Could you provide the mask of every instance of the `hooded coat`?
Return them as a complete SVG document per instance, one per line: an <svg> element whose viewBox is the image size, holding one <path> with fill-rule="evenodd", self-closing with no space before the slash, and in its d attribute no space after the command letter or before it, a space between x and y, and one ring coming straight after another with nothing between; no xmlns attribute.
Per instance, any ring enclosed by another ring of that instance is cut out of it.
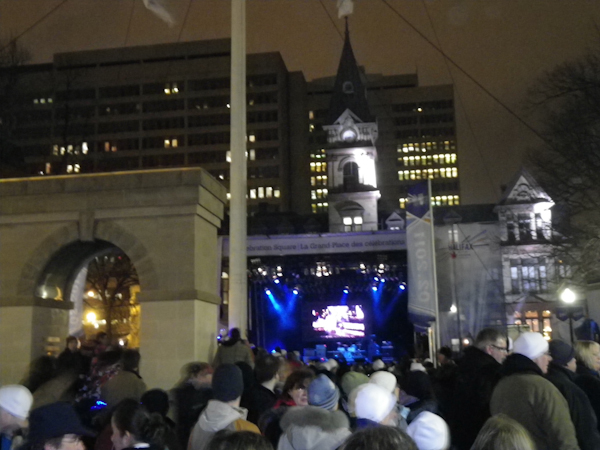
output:
<svg viewBox="0 0 600 450"><path fill-rule="evenodd" d="M351 434L347 417L342 411L330 411L316 406L306 406L302 407L291 407L281 419L281 427L283 432L276 450L334 450L340 447Z"/></svg>
<svg viewBox="0 0 600 450"><path fill-rule="evenodd" d="M237 408L223 402L215 400L210 400L207 406L199 417L198 421L192 430L188 446L188 450L203 450L216 432L225 429L233 431L251 431L260 434L260 432L256 426L246 420L247 410L241 408Z"/></svg>
<svg viewBox="0 0 600 450"><path fill-rule="evenodd" d="M254 368L254 360L252 350L241 340L230 339L222 342L219 346L212 365L215 368L222 364L234 364L238 362L245 362L252 368Z"/></svg>
<svg viewBox="0 0 600 450"><path fill-rule="evenodd" d="M600 433L598 432L596 415L588 398L584 391L577 386L574 382L577 375L565 367L550 362L548 373L546 377L564 396L569 406L570 414L573 423L575 427L577 438L581 450L596 450L600 449Z"/></svg>
<svg viewBox="0 0 600 450"><path fill-rule="evenodd" d="M490 404L490 410L493 415L503 413L515 420L527 429L539 450L579 450L574 426L571 419L567 402L558 389L549 381L543 377L543 373L536 363L526 356L519 354L511 354L505 360L502 372L503 377L499 382L493 392Z"/></svg>

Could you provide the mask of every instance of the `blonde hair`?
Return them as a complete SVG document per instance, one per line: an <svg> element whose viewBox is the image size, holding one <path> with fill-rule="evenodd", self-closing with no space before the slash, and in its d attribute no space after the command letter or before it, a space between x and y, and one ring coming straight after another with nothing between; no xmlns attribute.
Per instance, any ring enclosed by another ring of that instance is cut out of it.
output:
<svg viewBox="0 0 600 450"><path fill-rule="evenodd" d="M577 361L582 363L588 368L594 370L598 370L595 367L596 363L595 361L596 355L600 350L600 345L594 341L584 340L586 341L576 341L575 346L576 357Z"/></svg>
<svg viewBox="0 0 600 450"><path fill-rule="evenodd" d="M472 450L535 450L536 448L527 430L521 424L504 414L498 414L488 419L479 433L471 449Z"/></svg>

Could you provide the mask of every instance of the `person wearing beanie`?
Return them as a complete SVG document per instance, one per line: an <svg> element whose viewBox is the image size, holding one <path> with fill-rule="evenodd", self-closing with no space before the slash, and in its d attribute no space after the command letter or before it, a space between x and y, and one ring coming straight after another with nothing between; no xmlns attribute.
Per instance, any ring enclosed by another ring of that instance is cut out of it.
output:
<svg viewBox="0 0 600 450"><path fill-rule="evenodd" d="M375 360L374 360L372 364L372 368L373 372L382 371L380 370L385 370L386 368L385 362L381 359L379 358Z"/></svg>
<svg viewBox="0 0 600 450"><path fill-rule="evenodd" d="M209 401L206 407L200 416L191 433L188 445L188 450L204 450L212 437L216 432L225 429L236 431L249 431L260 433L259 429L253 423L246 421L247 410L239 406L244 387L242 372L240 368L233 364L221 364L215 369L212 380L213 399Z"/></svg>
<svg viewBox="0 0 600 450"><path fill-rule="evenodd" d="M357 419L357 428L359 429L371 426L385 425L390 426L396 426L397 422L398 414L396 406L397 402L397 398L389 391L373 383L369 383L358 388L355 401L355 412Z"/></svg>
<svg viewBox="0 0 600 450"><path fill-rule="evenodd" d="M310 405L333 411L337 410L340 396L340 391L330 378L323 374L320 374L308 385L308 403Z"/></svg>
<svg viewBox="0 0 600 450"><path fill-rule="evenodd" d="M82 436L93 436L92 432L83 426L79 417L72 406L65 402L56 402L38 408L32 411L29 418L29 432L27 437L28 441L23 448L28 448L50 450L86 450L81 439Z"/></svg>
<svg viewBox="0 0 600 450"><path fill-rule="evenodd" d="M369 383L375 384L383 388L394 396L396 403L395 408L397 412L397 425L400 430L406 431L408 425L406 420L411 410L399 403L400 395L400 388L398 385L396 376L388 372L380 371L371 375Z"/></svg>
<svg viewBox="0 0 600 450"><path fill-rule="evenodd" d="M357 387L361 385L369 382L369 377L363 373L351 371L343 375L341 381L341 386L343 395L347 399L352 391Z"/></svg>
<svg viewBox="0 0 600 450"><path fill-rule="evenodd" d="M428 411L424 411L417 416L408 426L407 430L407 434L413 439L419 450L448 450L450 447L450 432L447 424L441 417Z"/></svg>
<svg viewBox="0 0 600 450"><path fill-rule="evenodd" d="M547 341L540 333L532 332L527 332L520 335L514 342L514 352L505 359L501 378L493 392L490 404L490 411L492 415L503 413L515 420L527 429L535 443L537 448L547 450L572 450L579 449L574 426L571 420L567 401L556 387L544 377L552 358L549 353L549 346Z"/></svg>
<svg viewBox="0 0 600 450"><path fill-rule="evenodd" d="M33 397L30 391L25 387L21 385L7 385L0 388L0 450L10 450L12 446L12 438L15 432L20 429L25 427L31 406L33 402Z"/></svg>
<svg viewBox="0 0 600 450"><path fill-rule="evenodd" d="M549 352L552 357L546 377L561 393L565 398L569 406L570 416L575 428L577 439L581 450L585 450L600 449L600 435L596 416L591 403L584 391L578 386L575 383L576 374L575 373L577 366L575 358L575 351L571 345L559 340L552 340L549 345Z"/></svg>

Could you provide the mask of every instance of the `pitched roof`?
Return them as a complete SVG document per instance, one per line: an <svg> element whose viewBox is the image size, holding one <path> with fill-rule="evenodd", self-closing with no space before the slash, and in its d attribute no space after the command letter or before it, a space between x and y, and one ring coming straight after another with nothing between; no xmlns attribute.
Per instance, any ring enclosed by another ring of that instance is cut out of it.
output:
<svg viewBox="0 0 600 450"><path fill-rule="evenodd" d="M544 202L552 202L552 199L538 183L528 170L523 167L520 170L508 186L497 206L524 204L530 204Z"/></svg>
<svg viewBox="0 0 600 450"><path fill-rule="evenodd" d="M365 86L351 46L349 35L348 24L346 19L345 41L337 73L330 105L327 124L333 124L343 114L346 109L350 109L357 117L364 122L375 122L375 118L371 114L368 105Z"/></svg>

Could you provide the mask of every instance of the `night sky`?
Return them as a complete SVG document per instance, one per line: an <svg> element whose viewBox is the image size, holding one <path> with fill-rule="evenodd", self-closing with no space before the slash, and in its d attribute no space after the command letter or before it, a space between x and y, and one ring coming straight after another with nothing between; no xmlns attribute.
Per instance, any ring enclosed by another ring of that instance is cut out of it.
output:
<svg viewBox="0 0 600 450"><path fill-rule="evenodd" d="M404 22L389 6L393 8L429 39L437 44L468 73L532 126L539 128L537 120L526 107L526 92L540 75L560 63L580 56L588 49L600 46L600 1L592 0L355 0L355 12L350 18L351 39L358 62L370 73L395 74L418 72L421 85L455 83L462 203L496 202L499 198L501 184L507 184L522 164L526 151L542 144L536 136L452 65L448 66L438 52ZM146 9L141 0L68 0L51 15L20 38L20 42L33 54L32 63L49 62L55 52L61 52L230 37L230 2L226 0L191 0L166 0L177 22L172 29ZM337 19L336 0L247 0L247 52L280 51L289 70L303 71L307 79L335 75L342 47L343 20ZM19 35L64 0L0 0L0 37L4 39Z"/></svg>

